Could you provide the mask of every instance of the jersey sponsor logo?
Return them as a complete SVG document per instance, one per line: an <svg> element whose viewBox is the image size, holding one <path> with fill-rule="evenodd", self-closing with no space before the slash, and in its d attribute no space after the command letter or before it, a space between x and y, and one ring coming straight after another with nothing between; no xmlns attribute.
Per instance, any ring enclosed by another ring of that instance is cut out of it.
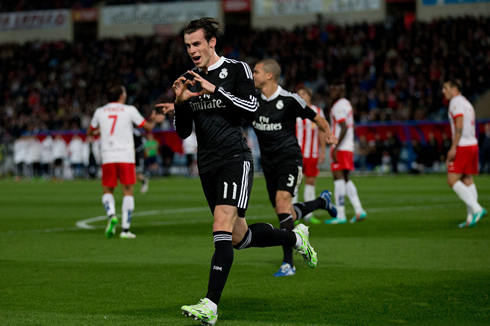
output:
<svg viewBox="0 0 490 326"><path fill-rule="evenodd" d="M223 68L220 73L219 76L222 79L226 78L228 75L228 70L225 68Z"/></svg>
<svg viewBox="0 0 490 326"><path fill-rule="evenodd" d="M276 104L276 108L279 110L283 109L284 107L284 102L281 100L279 100Z"/></svg>
<svg viewBox="0 0 490 326"><path fill-rule="evenodd" d="M211 99L211 96L208 94L203 94L205 95L199 97L201 100L200 102L190 102L191 108L192 106L193 111L205 110L210 109L223 108L227 107L223 103L221 99L217 99L215 98ZM202 100L202 98L206 99Z"/></svg>
<svg viewBox="0 0 490 326"><path fill-rule="evenodd" d="M259 116L259 121L253 121L253 127L258 130L263 131L275 131L282 130L282 124L280 123L270 123L269 121L269 117L261 116Z"/></svg>

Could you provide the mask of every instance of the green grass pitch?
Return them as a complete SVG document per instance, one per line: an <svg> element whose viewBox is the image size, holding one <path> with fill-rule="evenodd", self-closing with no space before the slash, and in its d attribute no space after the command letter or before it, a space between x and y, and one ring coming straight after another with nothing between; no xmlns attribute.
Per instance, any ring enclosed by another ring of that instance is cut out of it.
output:
<svg viewBox="0 0 490 326"><path fill-rule="evenodd" d="M319 263L316 269L309 269L299 256L295 256L297 276L276 279L271 275L278 269L282 258L282 248L253 248L235 252L234 262L220 305L218 325L490 325L490 217L483 218L475 229L458 229L457 224L466 218L466 207L447 186L443 176L354 177L362 203L369 215L365 222L355 224L310 226L311 242L318 253ZM0 181L0 325L200 325L196 321L182 317L180 307L184 304L194 304L205 296L211 257L214 250L212 235L212 217L207 207L198 179L173 177L151 181L147 195L140 195L138 185L135 192L136 208L131 229L137 236L136 240L106 239L103 233L105 222L95 217L103 216L100 181L81 181L57 183ZM264 179L256 177L247 216L248 223L263 222L278 223L267 198ZM481 204L490 209L490 176L475 177ZM334 189L330 176L318 179L317 193L326 188ZM122 197L120 187L115 194L117 211L120 212ZM76 222L96 218L84 224L88 229L77 228ZM325 219L328 215L322 211L315 216ZM348 218L354 213L347 203Z"/></svg>

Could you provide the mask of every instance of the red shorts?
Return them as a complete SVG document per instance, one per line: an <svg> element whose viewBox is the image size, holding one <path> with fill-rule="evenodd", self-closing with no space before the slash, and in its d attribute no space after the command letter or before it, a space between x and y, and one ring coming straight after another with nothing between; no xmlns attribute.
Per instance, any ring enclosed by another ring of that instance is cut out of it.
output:
<svg viewBox="0 0 490 326"><path fill-rule="evenodd" d="M318 163L318 158L304 158L303 161L303 175L307 177L315 177L319 174Z"/></svg>
<svg viewBox="0 0 490 326"><path fill-rule="evenodd" d="M117 187L117 180L119 179L122 185L131 185L136 183L135 163L107 163L102 165L102 185L113 188Z"/></svg>
<svg viewBox="0 0 490 326"><path fill-rule="evenodd" d="M338 171L343 170L354 171L353 152L347 151L337 151L337 163L331 162L331 170L334 171ZM332 157L332 151L331 153L331 159Z"/></svg>
<svg viewBox="0 0 490 326"><path fill-rule="evenodd" d="M478 175L478 145L471 146L457 147L456 155L454 161L450 163L447 169L448 173L464 174L473 175Z"/></svg>

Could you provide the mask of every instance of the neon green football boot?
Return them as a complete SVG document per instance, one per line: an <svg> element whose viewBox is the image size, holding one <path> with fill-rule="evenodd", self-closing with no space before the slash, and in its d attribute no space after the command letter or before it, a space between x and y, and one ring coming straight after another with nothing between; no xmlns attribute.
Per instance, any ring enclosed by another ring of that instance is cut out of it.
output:
<svg viewBox="0 0 490 326"><path fill-rule="evenodd" d="M206 298L200 300L198 304L194 305L185 305L181 307L182 313L186 317L190 317L196 320L200 320L203 325L215 325L218 318L218 314L213 312L213 310L209 308L208 304L209 300Z"/></svg>
<svg viewBox="0 0 490 326"><path fill-rule="evenodd" d="M318 259L317 258L317 254L314 250L310 243L309 238L309 234L308 227L303 224L298 224L293 230L296 234L300 236L303 242L302 246L296 248L297 252L301 254L304 260L308 265L309 267L314 268L317 266Z"/></svg>
<svg viewBox="0 0 490 326"><path fill-rule="evenodd" d="M109 219L105 230L105 234L107 238L111 238L115 235L116 231L116 225L118 222L117 216L113 215Z"/></svg>

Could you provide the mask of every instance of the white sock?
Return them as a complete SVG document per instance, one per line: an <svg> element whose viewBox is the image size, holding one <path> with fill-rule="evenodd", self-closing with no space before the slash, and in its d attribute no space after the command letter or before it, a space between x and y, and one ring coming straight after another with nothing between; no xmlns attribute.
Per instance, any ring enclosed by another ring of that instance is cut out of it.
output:
<svg viewBox="0 0 490 326"><path fill-rule="evenodd" d="M454 191L463 202L471 208L472 212L478 212L482 210L482 207L478 204L477 200L473 197L472 191L462 182L461 181L457 181L452 188Z"/></svg>
<svg viewBox="0 0 490 326"><path fill-rule="evenodd" d="M359 199L357 189L355 185L352 181L353 180L349 180L346 184L346 192L349 199L354 208L356 214L360 214L363 210L361 203Z"/></svg>
<svg viewBox="0 0 490 326"><path fill-rule="evenodd" d="M208 298L206 298L208 302L207 303L208 308L211 309L216 315L218 308L217 310L217 306L216 303L215 303Z"/></svg>
<svg viewBox="0 0 490 326"><path fill-rule="evenodd" d="M295 233L296 237L296 243L294 247L295 249L300 248L303 244L303 240L299 234Z"/></svg>
<svg viewBox="0 0 490 326"><path fill-rule="evenodd" d="M345 205L346 185L345 180L341 179L339 180L335 180L334 183L334 187L335 197L337 212L337 219L341 220L346 219L345 210Z"/></svg>
<svg viewBox="0 0 490 326"><path fill-rule="evenodd" d="M135 207L134 201L134 197L132 196L124 196L123 198L122 211L122 228L125 230L130 228L130 227L132 216L133 211Z"/></svg>
<svg viewBox="0 0 490 326"><path fill-rule="evenodd" d="M292 200L292 204L298 203L298 192L296 192L296 193Z"/></svg>
<svg viewBox="0 0 490 326"><path fill-rule="evenodd" d="M109 216L114 215L116 214L115 205L115 200L112 194L108 193L107 193L102 196L102 202L106 211L108 217Z"/></svg>
<svg viewBox="0 0 490 326"><path fill-rule="evenodd" d="M477 202L478 200L478 194L475 183L470 185L471 186L467 186L473 197ZM471 207L467 205L467 222L471 222L473 217L474 212L472 211Z"/></svg>
<svg viewBox="0 0 490 326"><path fill-rule="evenodd" d="M315 185L311 185L305 184L304 193L304 202L312 201L316 199L315 192ZM312 216L313 216L312 212L311 212L305 216L305 220L307 220Z"/></svg>

